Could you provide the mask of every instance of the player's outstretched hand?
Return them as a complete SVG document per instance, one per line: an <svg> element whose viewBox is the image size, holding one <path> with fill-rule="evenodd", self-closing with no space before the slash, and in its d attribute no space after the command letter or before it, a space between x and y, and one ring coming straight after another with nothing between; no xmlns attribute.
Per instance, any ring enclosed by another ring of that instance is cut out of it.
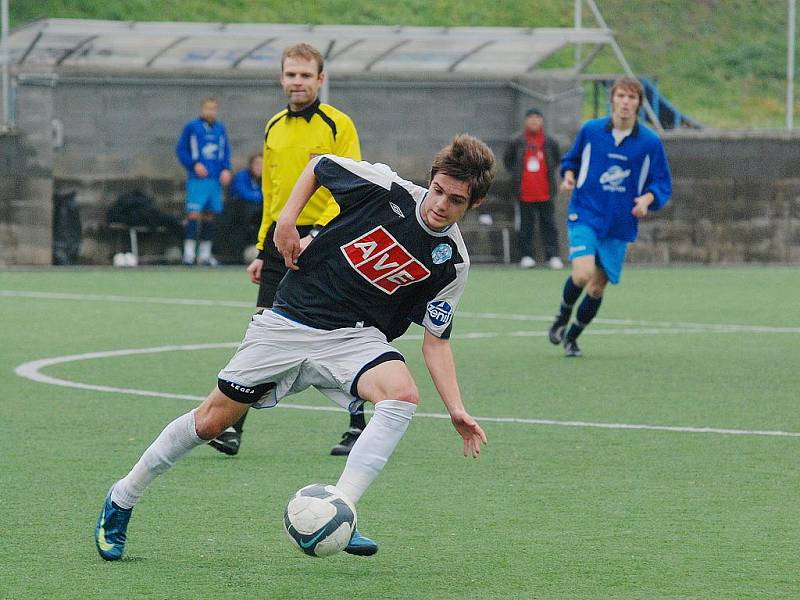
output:
<svg viewBox="0 0 800 600"><path fill-rule="evenodd" d="M642 218L646 217L649 211L649 205L653 202L654 198L653 194L650 191L640 196L634 198L634 206L632 210L632 215L638 218Z"/></svg>
<svg viewBox="0 0 800 600"><path fill-rule="evenodd" d="M643 218L647 215L648 211L648 206L637 197L634 202L635 202L634 206L632 210L632 215L638 218Z"/></svg>
<svg viewBox="0 0 800 600"><path fill-rule="evenodd" d="M252 283L256 284L260 284L261 278L261 273L263 265L263 259L256 258L247 267L246 271Z"/></svg>
<svg viewBox="0 0 800 600"><path fill-rule="evenodd" d="M201 163L199 162L194 164L193 169L194 173L200 178L206 178L208 175L208 171L206 167Z"/></svg>
<svg viewBox="0 0 800 600"><path fill-rule="evenodd" d="M470 456L474 458L479 457L481 444L487 444L487 438L485 433L477 422L472 416L465 412L451 414L451 421L458 432L462 437L464 441L463 455L466 457Z"/></svg>
<svg viewBox="0 0 800 600"><path fill-rule="evenodd" d="M299 234L296 227L290 224L284 224L279 221L275 228L274 237L275 246L283 257L286 267L293 270L300 270L296 263L298 257L302 250L300 242Z"/></svg>

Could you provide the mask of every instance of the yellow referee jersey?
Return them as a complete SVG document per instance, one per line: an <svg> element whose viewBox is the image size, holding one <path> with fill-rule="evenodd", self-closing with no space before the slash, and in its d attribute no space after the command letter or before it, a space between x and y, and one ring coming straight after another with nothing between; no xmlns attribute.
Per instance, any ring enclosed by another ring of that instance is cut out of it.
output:
<svg viewBox="0 0 800 600"><path fill-rule="evenodd" d="M359 140L354 123L346 114L327 104L322 104L318 100L298 113L285 108L267 121L264 140L262 186L263 196L263 214L258 236L257 248L262 251L267 231L272 223L277 220L299 175L313 156L324 154L331 154L361 160ZM325 225L339 213L339 208L329 191L323 187L319 187L297 219L297 225Z"/></svg>

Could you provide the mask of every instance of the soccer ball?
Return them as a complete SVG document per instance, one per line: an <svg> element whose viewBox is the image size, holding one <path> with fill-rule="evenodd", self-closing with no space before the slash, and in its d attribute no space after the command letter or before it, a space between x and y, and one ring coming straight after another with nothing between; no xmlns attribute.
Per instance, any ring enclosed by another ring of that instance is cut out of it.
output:
<svg viewBox="0 0 800 600"><path fill-rule="evenodd" d="M357 523L355 506L334 485L318 484L311 484L297 491L289 500L284 515L284 528L291 541L301 551L310 556L323 557L332 555L344 549L349 542Z"/></svg>

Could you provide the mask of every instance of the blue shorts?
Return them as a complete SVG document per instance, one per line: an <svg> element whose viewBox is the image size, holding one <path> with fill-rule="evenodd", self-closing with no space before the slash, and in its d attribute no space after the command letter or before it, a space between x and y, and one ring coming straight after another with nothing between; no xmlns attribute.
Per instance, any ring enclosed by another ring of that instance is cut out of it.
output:
<svg viewBox="0 0 800 600"><path fill-rule="evenodd" d="M222 212L222 186L218 179L212 178L206 178L202 179L194 178L189 178L186 183L186 212L209 212L214 214L218 214Z"/></svg>
<svg viewBox="0 0 800 600"><path fill-rule="evenodd" d="M628 245L626 241L608 238L599 240L594 230L589 226L582 224L568 224L568 236L570 245L569 256L570 261L582 256L594 256L597 263L604 271L610 283L615 284L619 283Z"/></svg>

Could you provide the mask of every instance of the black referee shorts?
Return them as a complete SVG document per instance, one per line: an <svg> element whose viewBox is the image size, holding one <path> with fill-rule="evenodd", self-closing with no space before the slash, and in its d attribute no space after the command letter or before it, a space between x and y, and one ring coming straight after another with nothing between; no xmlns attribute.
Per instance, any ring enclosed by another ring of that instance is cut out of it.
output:
<svg viewBox="0 0 800 600"><path fill-rule="evenodd" d="M274 243L274 237L275 223L273 223L268 230L264 241L263 262L261 273L261 277L256 306L262 308L270 308L274 301L278 285L288 270L285 264L283 256L279 253ZM307 226L298 226L299 234L301 238L307 235L314 226L311 225Z"/></svg>

